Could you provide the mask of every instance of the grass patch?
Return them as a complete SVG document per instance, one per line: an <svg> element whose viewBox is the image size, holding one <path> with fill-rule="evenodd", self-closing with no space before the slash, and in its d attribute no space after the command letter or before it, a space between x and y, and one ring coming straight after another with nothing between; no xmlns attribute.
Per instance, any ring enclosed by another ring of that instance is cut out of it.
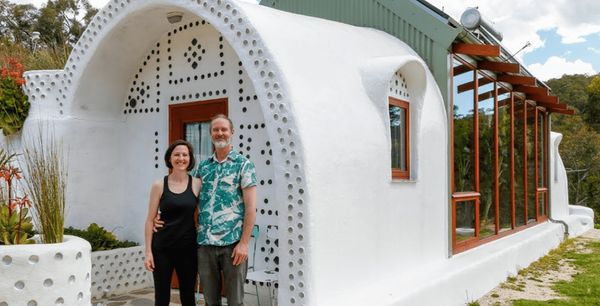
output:
<svg viewBox="0 0 600 306"><path fill-rule="evenodd" d="M527 267L519 271L518 274L523 276L527 276L531 278L538 278L546 272L546 271L553 270L555 271L559 269L560 263L559 265L560 260L564 258L565 254L570 250L573 249L574 243L574 239L569 239L557 247L558 248L552 250L545 256L536 261Z"/></svg>
<svg viewBox="0 0 600 306"><path fill-rule="evenodd" d="M561 246L554 255L549 257L559 257L559 260L551 259L547 261L547 265L551 267L557 264L561 257L570 260L576 267L579 273L573 276L573 280L569 282L561 281L553 285L553 289L563 296L568 298L564 300L536 301L528 300L518 300L514 301L514 306L535 306L548 305L575 306L600 305L600 241L587 241L586 246L593 252L586 254L578 254L574 248L565 248ZM533 270L536 273L541 273L541 267ZM543 259L537 262L545 261L547 260ZM569 245L572 245L572 240Z"/></svg>

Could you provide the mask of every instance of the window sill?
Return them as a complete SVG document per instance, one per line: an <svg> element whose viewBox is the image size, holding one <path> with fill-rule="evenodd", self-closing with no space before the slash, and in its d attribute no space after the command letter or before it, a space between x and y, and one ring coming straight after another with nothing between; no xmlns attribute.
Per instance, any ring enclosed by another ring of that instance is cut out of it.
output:
<svg viewBox="0 0 600 306"><path fill-rule="evenodd" d="M412 179L399 179L393 178L391 181L391 183L396 184L413 184L417 183L417 181Z"/></svg>

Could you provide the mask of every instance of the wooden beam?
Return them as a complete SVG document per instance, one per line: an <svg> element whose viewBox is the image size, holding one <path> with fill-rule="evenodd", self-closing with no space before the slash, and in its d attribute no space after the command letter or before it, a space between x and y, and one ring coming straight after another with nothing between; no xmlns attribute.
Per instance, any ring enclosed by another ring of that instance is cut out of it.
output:
<svg viewBox="0 0 600 306"><path fill-rule="evenodd" d="M498 105L499 107L503 107L509 105L510 105L511 100L510 96L509 98L501 100L498 101Z"/></svg>
<svg viewBox="0 0 600 306"><path fill-rule="evenodd" d="M519 73L520 71L520 65L516 63L495 62L491 61L482 61L477 63L479 69L487 70L496 72L515 73Z"/></svg>
<svg viewBox="0 0 600 306"><path fill-rule="evenodd" d="M573 115L575 114L575 110L573 109L562 110L560 109L549 109L550 112L557 113L565 114L569 115Z"/></svg>
<svg viewBox="0 0 600 306"><path fill-rule="evenodd" d="M461 54L479 56L483 56L500 57L500 46L494 45L471 44L461 43L454 43L452 46L452 52Z"/></svg>
<svg viewBox="0 0 600 306"><path fill-rule="evenodd" d="M555 109L568 109L568 105L564 104L559 104L542 102L538 101L536 104L536 105L548 108Z"/></svg>
<svg viewBox="0 0 600 306"><path fill-rule="evenodd" d="M461 65L453 68L453 76L456 76L473 70L472 68L466 65Z"/></svg>
<svg viewBox="0 0 600 306"><path fill-rule="evenodd" d="M494 91L493 89L490 91L479 94L478 99L478 101L482 101L494 97ZM499 88L498 89L498 93L496 94L500 95L509 92L509 90L505 88L501 87Z"/></svg>
<svg viewBox="0 0 600 306"><path fill-rule="evenodd" d="M529 94L531 95L527 95L527 99L536 101L541 102L553 104L557 104L559 103L559 99L557 96L541 95L533 94Z"/></svg>
<svg viewBox="0 0 600 306"><path fill-rule="evenodd" d="M547 89L542 87L530 86L526 86L518 85L513 87L514 91L523 93L528 94L544 95L548 95L549 93Z"/></svg>
<svg viewBox="0 0 600 306"><path fill-rule="evenodd" d="M461 93L466 91L471 90L475 88L475 82L473 81L471 82L465 83L458 86L457 91L458 89L458 93ZM483 77L478 80L479 87L480 86L493 82L494 81L490 79L485 77Z"/></svg>
<svg viewBox="0 0 600 306"><path fill-rule="evenodd" d="M536 79L532 77L517 75L501 75L497 77L497 81L504 82L516 85L535 85L536 83Z"/></svg>

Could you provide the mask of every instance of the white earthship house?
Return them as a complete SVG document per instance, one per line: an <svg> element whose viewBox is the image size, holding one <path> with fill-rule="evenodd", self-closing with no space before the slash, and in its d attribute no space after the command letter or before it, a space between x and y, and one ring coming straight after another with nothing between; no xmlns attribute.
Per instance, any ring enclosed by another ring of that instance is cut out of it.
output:
<svg viewBox="0 0 600 306"><path fill-rule="evenodd" d="M306 16L292 14L257 5L229 0L111 0L95 17L74 48L63 71L28 71L26 88L32 107L20 139L11 139L14 145L49 125L68 148L69 168L67 225L83 228L93 221L113 231L121 238L143 242L143 229L150 183L166 173L163 158L164 151L172 139L186 138L194 142L203 157L210 152L205 120L224 111L234 120L234 147L256 163L258 179L257 222L263 232L278 227L278 240L260 235L256 255L257 268L277 264L279 273L278 300L280 305L459 305L480 296L560 243L564 232L563 225L548 221L458 254L451 252L448 117L442 96L427 65L407 44L384 32ZM574 236L592 226L588 210L575 214L569 211L564 170L556 149L561 138L553 137L550 163L552 218L565 220ZM409 104L408 152L409 172L403 181L391 178L389 97ZM181 15L181 21L171 24L166 16Z"/></svg>

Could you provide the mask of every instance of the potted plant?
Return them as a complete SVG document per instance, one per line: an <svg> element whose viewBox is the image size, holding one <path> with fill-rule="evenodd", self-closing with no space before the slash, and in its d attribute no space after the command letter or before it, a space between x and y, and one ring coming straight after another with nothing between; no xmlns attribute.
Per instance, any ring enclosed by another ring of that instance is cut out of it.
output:
<svg viewBox="0 0 600 306"><path fill-rule="evenodd" d="M9 156L2 173L5 184L0 190L8 196L9 224L18 224L0 247L0 293L0 305L90 305L91 265L91 246L86 240L72 236L63 236L64 230L65 197L66 187L66 168L60 147L53 138L40 130L37 138L25 145L24 153L20 158L25 165L24 186L13 186L13 180L20 180L21 176L19 169L11 165L14 155L0 151L0 162L3 156ZM31 219L40 234L30 240L28 230Z"/></svg>

